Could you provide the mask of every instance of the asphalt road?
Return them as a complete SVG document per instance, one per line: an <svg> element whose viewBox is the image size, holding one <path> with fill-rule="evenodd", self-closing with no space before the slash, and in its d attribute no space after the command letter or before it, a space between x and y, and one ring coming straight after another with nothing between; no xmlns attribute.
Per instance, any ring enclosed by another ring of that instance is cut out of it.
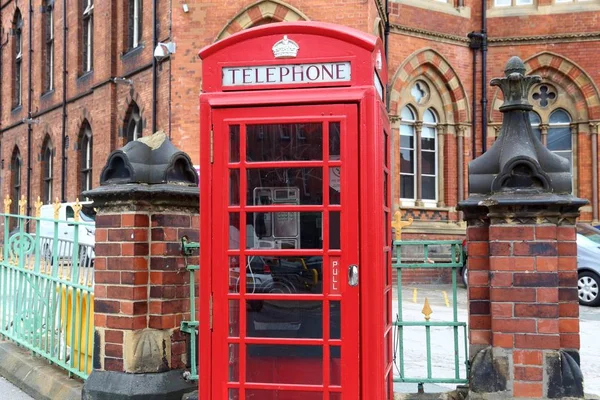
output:
<svg viewBox="0 0 600 400"><path fill-rule="evenodd" d="M2 377L0 377L0 398L8 400L33 400L33 398L24 393L20 389L13 385Z"/></svg>

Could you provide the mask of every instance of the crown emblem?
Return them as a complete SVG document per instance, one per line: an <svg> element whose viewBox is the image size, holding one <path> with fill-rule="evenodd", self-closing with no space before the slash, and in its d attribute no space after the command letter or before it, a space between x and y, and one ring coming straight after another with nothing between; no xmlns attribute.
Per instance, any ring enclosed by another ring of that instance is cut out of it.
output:
<svg viewBox="0 0 600 400"><path fill-rule="evenodd" d="M295 58L297 55L299 49L299 45L295 41L288 39L287 35L284 35L283 39L274 44L272 48L273 53L275 58Z"/></svg>

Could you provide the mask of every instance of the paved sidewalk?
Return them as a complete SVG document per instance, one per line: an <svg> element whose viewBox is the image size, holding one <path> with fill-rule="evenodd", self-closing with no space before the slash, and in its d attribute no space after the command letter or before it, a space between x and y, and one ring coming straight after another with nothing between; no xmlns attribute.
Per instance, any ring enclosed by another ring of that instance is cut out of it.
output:
<svg viewBox="0 0 600 400"><path fill-rule="evenodd" d="M451 285L404 285L403 290L403 303L402 312L404 321L424 321L424 315L421 313L426 296L432 310L431 321L452 321L452 290ZM580 351L585 393L600 393L600 348L597 344L600 330L600 307L595 308L580 306L581 347ZM436 327L431 329L432 363L433 377L454 377L454 351L453 328L449 327ZM405 329L405 344L404 348L405 366L405 371L410 372L411 376L417 375L421 377L426 376L426 347L425 330L421 327L410 327ZM458 321L467 321L467 298L466 289L458 287ZM465 375L464 359L465 349L465 342L462 328L459 328L459 336L460 374L462 379ZM456 384L442 384L438 385L425 385L425 393L432 393L454 389ZM395 391L403 393L416 393L417 384L395 384ZM396 286L394 292L392 313L394 320L398 312ZM395 374L398 375L398 370L395 365ZM448 305L444 293L448 298Z"/></svg>
<svg viewBox="0 0 600 400"><path fill-rule="evenodd" d="M16 400L32 400L34 399L23 392L18 388L12 384L2 377L0 377L0 394L1 398L5 399Z"/></svg>

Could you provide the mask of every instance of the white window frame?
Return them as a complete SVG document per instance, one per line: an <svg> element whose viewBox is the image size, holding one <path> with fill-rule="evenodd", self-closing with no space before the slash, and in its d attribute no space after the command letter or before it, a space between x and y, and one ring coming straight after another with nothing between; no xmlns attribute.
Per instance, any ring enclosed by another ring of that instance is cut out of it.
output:
<svg viewBox="0 0 600 400"><path fill-rule="evenodd" d="M435 120L436 121L432 123L428 122L423 122L423 126L422 129L426 127L433 129L434 139L434 150L424 150L421 142L421 153L426 152L430 153L434 153L434 160L435 164L434 175L429 174L425 174L421 170L421 177L426 176L430 177L433 176L435 180L435 199L420 199L424 204L436 206L438 202L439 192L439 169L438 138L438 119L437 115L432 108L426 109L433 113ZM423 194L423 182L421 182L421 194ZM422 139L423 131L421 131L421 137L418 139ZM422 154L420 156L421 161L423 159Z"/></svg>
<svg viewBox="0 0 600 400"><path fill-rule="evenodd" d="M402 204L409 205L414 205L416 200L417 190L417 158L418 160L417 151L417 137L415 124L417 119L416 112L412 107L404 106L409 108L410 112L414 115L414 120L406 121L401 120L400 125L408 126L412 130L413 134L413 148L401 147L401 138L399 138L399 150L411 150L413 157L413 172L409 173L403 172L400 166L400 178L403 175L413 177L413 198L408 198L402 197L402 191L400 191L400 200ZM402 129L400 126L399 132L399 136L409 136L407 135L402 135ZM402 179L400 179L400 189L402 186Z"/></svg>
<svg viewBox="0 0 600 400"><path fill-rule="evenodd" d="M47 28L50 31L45 33L49 35L46 39L46 48L47 53L46 55L47 59L46 60L49 64L47 80L47 91L51 91L54 90L54 8L53 4L48 4L46 10L46 18L49 19Z"/></svg>
<svg viewBox="0 0 600 400"><path fill-rule="evenodd" d="M14 31L15 39L15 44L18 46L15 50L15 69L13 79L17 81L16 76L18 75L19 78L17 83L15 81L14 104L14 108L18 107L22 105L22 95L23 69L22 65L23 57L23 31L22 26L24 22L21 14L19 12L19 20L16 20L15 33Z"/></svg>
<svg viewBox="0 0 600 400"><path fill-rule="evenodd" d="M43 175L45 193L43 193L45 202L48 204L52 204L53 178L53 147L48 141L45 145L43 153L43 161L45 162L44 166L47 170L43 171L44 177Z"/></svg>
<svg viewBox="0 0 600 400"><path fill-rule="evenodd" d="M133 35L132 48L135 48L139 46L140 42L140 30L139 32L140 26L140 17L141 19L140 10L140 1L142 0L133 0L134 4L133 21Z"/></svg>
<svg viewBox="0 0 600 400"><path fill-rule="evenodd" d="M82 157L81 170L80 172L83 176L81 180L82 184L81 192L92 189L92 172L93 162L92 158L93 154L92 134L91 129L88 124L88 126L86 126L81 139L81 147L80 151L84 152L84 157Z"/></svg>
<svg viewBox="0 0 600 400"><path fill-rule="evenodd" d="M531 6L535 3L534 2L533 0L507 0L509 1L503 0L505 1L499 0L494 0L494 7L503 7L524 6Z"/></svg>

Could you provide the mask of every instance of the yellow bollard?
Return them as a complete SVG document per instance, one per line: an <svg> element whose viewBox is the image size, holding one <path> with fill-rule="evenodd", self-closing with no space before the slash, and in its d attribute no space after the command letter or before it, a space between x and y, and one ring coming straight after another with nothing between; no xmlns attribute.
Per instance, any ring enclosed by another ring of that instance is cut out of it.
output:
<svg viewBox="0 0 600 400"><path fill-rule="evenodd" d="M442 291L443 294L446 307L449 307L450 306L449 301L449 299L446 291Z"/></svg>
<svg viewBox="0 0 600 400"><path fill-rule="evenodd" d="M65 330L66 345L72 347L74 356L73 363L73 367L88 374L92 371L93 362L94 328L93 324L94 312L94 294L88 296L87 292L83 294L83 299L81 299L81 290L63 286L56 289L61 291L61 318L62 326ZM75 302L75 319L73 322L73 302ZM90 308L89 315L90 321L88 321L88 299ZM85 371L86 361L86 353L87 355L87 371ZM85 338L86 330L88 334L87 339ZM71 332L74 323L74 332ZM72 298L75 291L75 299ZM87 351L83 347L87 345ZM88 330L88 323L90 325Z"/></svg>
<svg viewBox="0 0 600 400"><path fill-rule="evenodd" d="M417 288L414 288L413 291L413 303L417 303Z"/></svg>

